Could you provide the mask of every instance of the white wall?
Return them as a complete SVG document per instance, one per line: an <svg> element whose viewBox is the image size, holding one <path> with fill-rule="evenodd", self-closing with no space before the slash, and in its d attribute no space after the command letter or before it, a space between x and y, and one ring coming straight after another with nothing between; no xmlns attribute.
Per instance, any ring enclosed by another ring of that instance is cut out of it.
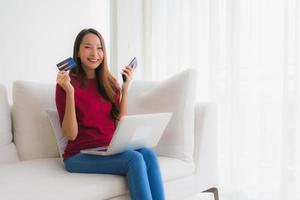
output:
<svg viewBox="0 0 300 200"><path fill-rule="evenodd" d="M110 14L109 1L105 0L28 0L0 0L0 83L5 85L11 95L11 88L13 80L27 80L39 82L55 82L56 74L57 73L56 64L63 59L72 56L73 47L73 43L77 34L81 29L92 27L97 29L103 36L106 43L108 54L110 51L109 47L110 37Z"/></svg>

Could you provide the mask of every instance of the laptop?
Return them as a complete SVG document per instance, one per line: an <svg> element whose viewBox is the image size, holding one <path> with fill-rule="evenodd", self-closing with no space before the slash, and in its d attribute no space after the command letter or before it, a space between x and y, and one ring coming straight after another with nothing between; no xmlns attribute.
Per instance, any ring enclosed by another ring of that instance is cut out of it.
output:
<svg viewBox="0 0 300 200"><path fill-rule="evenodd" d="M80 152L86 154L101 155L105 156L117 154L123 152L127 150L134 150L139 149L143 147L155 147L158 143L167 125L171 118L172 113L155 113L151 114L130 115L122 117L114 133L111 141L108 147L101 147L81 150Z"/></svg>

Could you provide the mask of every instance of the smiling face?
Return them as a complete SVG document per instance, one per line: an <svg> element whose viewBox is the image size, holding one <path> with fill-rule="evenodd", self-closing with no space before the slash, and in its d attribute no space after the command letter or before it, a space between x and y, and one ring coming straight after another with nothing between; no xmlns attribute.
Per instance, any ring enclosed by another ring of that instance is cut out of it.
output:
<svg viewBox="0 0 300 200"><path fill-rule="evenodd" d="M101 43L100 38L96 35L92 33L87 33L83 38L81 43L80 43L78 55L81 61L81 64L88 78L95 78L95 70L102 62L104 58L104 54Z"/></svg>

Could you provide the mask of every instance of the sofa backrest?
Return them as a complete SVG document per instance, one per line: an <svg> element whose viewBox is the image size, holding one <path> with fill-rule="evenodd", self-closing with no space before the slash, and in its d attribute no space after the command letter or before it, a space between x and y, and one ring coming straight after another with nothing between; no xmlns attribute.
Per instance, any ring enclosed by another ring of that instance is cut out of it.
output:
<svg viewBox="0 0 300 200"><path fill-rule="evenodd" d="M159 82L134 81L131 87L128 102L128 114L136 114L162 112L173 112L172 118L163 135L161 140L156 149L158 154L166 156L178 158L187 161L193 161L194 135L194 111L195 89L196 74L194 70L187 70L176 75L165 81ZM13 85L13 116L14 138L21 160L50 157L59 157L58 149L55 141L55 137L46 113L46 109L56 109L55 102L55 84L45 84L21 81L16 81Z"/></svg>
<svg viewBox="0 0 300 200"><path fill-rule="evenodd" d="M0 136L0 164L3 163L18 161L18 156L16 151L15 146L12 142L11 118L9 103L8 101L6 89L3 85L0 85Z"/></svg>

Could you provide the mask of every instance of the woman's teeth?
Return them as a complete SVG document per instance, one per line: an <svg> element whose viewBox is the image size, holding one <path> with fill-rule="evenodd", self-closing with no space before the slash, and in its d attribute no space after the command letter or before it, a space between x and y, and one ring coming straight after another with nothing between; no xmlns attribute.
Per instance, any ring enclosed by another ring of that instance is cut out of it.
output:
<svg viewBox="0 0 300 200"><path fill-rule="evenodd" d="M87 59L92 62L97 62L99 60L97 59Z"/></svg>

